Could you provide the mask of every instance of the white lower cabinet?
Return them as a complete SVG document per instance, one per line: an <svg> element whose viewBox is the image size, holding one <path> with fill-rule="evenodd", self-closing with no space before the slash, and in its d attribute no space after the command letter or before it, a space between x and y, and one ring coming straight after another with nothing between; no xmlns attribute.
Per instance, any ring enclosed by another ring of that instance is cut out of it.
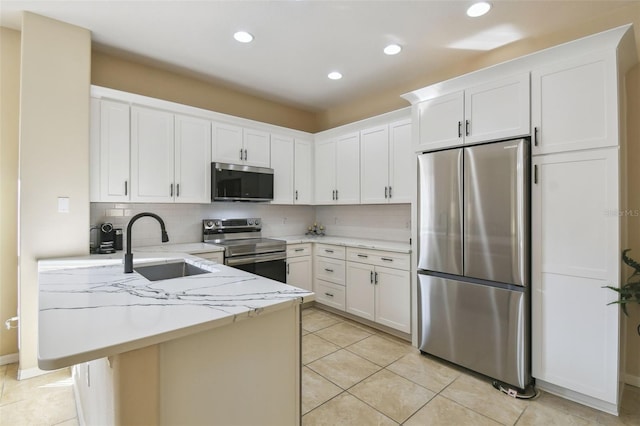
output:
<svg viewBox="0 0 640 426"><path fill-rule="evenodd" d="M348 260L346 264L346 311L350 313L405 333L410 333L410 275L408 270L409 256L405 254L347 248L347 259L357 258L359 262ZM395 261L397 267L405 267L408 269L398 269L379 265Z"/></svg>
<svg viewBox="0 0 640 426"><path fill-rule="evenodd" d="M620 281L621 230L620 203L619 152L617 147L538 156L533 158L534 178L532 191L532 373L541 388L554 390L562 395L568 391L580 394L573 397L584 403L609 411L616 411L619 404L620 314L618 305L606 305L618 299L616 293L602 286L615 285Z"/></svg>
<svg viewBox="0 0 640 426"><path fill-rule="evenodd" d="M315 244L314 249L314 291L316 294L316 301L336 309L345 311L345 247L325 244Z"/></svg>
<svg viewBox="0 0 640 426"><path fill-rule="evenodd" d="M312 279L312 251L310 243L304 243L300 244L287 244L287 267L286 271L287 277L287 284L307 290L311 291L313 290Z"/></svg>

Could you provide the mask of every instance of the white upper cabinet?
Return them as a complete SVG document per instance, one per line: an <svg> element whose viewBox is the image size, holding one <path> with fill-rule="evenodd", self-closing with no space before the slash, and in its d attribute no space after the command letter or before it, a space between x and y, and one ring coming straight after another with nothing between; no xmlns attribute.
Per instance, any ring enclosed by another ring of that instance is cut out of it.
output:
<svg viewBox="0 0 640 426"><path fill-rule="evenodd" d="M336 140L317 141L315 145L315 204L331 204L335 203L336 173Z"/></svg>
<svg viewBox="0 0 640 426"><path fill-rule="evenodd" d="M465 105L464 138L465 143L473 143L529 135L530 131L530 92L529 73L523 73L515 76L494 81L465 90Z"/></svg>
<svg viewBox="0 0 640 426"><path fill-rule="evenodd" d="M91 104L91 165L91 201L118 202L125 202L130 200L131 181L130 176L130 106L126 103L104 99L100 100L92 97Z"/></svg>
<svg viewBox="0 0 640 426"><path fill-rule="evenodd" d="M212 122L212 162L217 162L233 164L238 164L242 163L244 156L243 131L242 127L221 123Z"/></svg>
<svg viewBox="0 0 640 426"><path fill-rule="evenodd" d="M360 152L361 188L361 204L407 203L411 201L412 192L414 188L411 184L412 161L414 157L411 147L411 120L407 119L361 131Z"/></svg>
<svg viewBox="0 0 640 426"><path fill-rule="evenodd" d="M389 125L385 125L361 131L360 154L361 188L361 202L364 204L377 204L388 203L389 199L389 164L390 160L389 151Z"/></svg>
<svg viewBox="0 0 640 426"><path fill-rule="evenodd" d="M132 178L131 201L138 202L173 202L174 184L174 115L168 112L137 106L131 106L131 172Z"/></svg>
<svg viewBox="0 0 640 426"><path fill-rule="evenodd" d="M426 151L454 146L462 144L474 143L527 135L530 133L530 95L529 73L522 73L511 77L503 78L423 101L417 105L419 136L414 151Z"/></svg>
<svg viewBox="0 0 640 426"><path fill-rule="evenodd" d="M245 128L243 133L244 149L244 163L248 165L260 167L270 167L270 134L267 132Z"/></svg>
<svg viewBox="0 0 640 426"><path fill-rule="evenodd" d="M270 147L271 151L270 155L272 159L271 166L274 171L274 193L273 204L293 204L294 200L294 138L272 134Z"/></svg>
<svg viewBox="0 0 640 426"><path fill-rule="evenodd" d="M313 169L313 146L311 141L295 138L294 155L295 159L294 164L294 204L311 204L313 199L313 187L312 183Z"/></svg>
<svg viewBox="0 0 640 426"><path fill-rule="evenodd" d="M207 203L211 201L210 187L211 147L211 126L208 120L187 116L175 115L174 162L175 169L174 176L174 201L181 203Z"/></svg>
<svg viewBox="0 0 640 426"><path fill-rule="evenodd" d="M619 142L618 128L617 79L615 61L615 52L598 51L537 68L532 73L532 93L533 155L540 154L612 146L617 146Z"/></svg>
<svg viewBox="0 0 640 426"><path fill-rule="evenodd" d="M316 204L360 204L360 174L359 153L360 137L359 133L355 132L333 139L316 142L316 153L315 160Z"/></svg>
<svg viewBox="0 0 640 426"><path fill-rule="evenodd" d="M464 113L464 93L460 91L420 102L417 107L418 113L419 139L414 151L425 151L453 146L463 143L462 134L463 117Z"/></svg>
<svg viewBox="0 0 640 426"><path fill-rule="evenodd" d="M266 132L232 125L224 123L218 123L214 122L212 126L212 161L217 162L233 164L243 164L260 167L270 167L270 134Z"/></svg>
<svg viewBox="0 0 640 426"><path fill-rule="evenodd" d="M338 204L358 204L360 201L360 172L359 155L360 137L359 133L352 133L338 138L336 148L336 191L335 202Z"/></svg>

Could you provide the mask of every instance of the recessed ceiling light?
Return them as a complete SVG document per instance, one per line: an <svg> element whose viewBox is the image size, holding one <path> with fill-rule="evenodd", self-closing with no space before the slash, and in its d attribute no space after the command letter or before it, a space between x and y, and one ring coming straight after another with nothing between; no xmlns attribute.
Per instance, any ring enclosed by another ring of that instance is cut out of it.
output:
<svg viewBox="0 0 640 426"><path fill-rule="evenodd" d="M334 71L332 72L330 72L327 77L330 79L334 80L338 80L342 78L342 74L340 72Z"/></svg>
<svg viewBox="0 0 640 426"><path fill-rule="evenodd" d="M472 5L468 8L466 13L470 17L479 17L487 13L491 8L491 4L487 2L477 2Z"/></svg>
<svg viewBox="0 0 640 426"><path fill-rule="evenodd" d="M254 38L251 34L245 31L239 31L234 34L234 39L239 42L243 43L247 43L251 42Z"/></svg>
<svg viewBox="0 0 640 426"><path fill-rule="evenodd" d="M402 49L403 48L399 45L395 44L390 44L384 48L384 53L388 55L395 55L399 53Z"/></svg>

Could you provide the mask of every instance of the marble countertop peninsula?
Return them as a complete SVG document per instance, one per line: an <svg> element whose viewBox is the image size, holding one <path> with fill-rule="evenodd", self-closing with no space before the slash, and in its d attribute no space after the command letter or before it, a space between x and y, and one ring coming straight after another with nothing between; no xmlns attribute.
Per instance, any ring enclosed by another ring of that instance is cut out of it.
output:
<svg viewBox="0 0 640 426"><path fill-rule="evenodd" d="M151 282L137 272L125 274L123 269L122 254L39 260L39 333L38 360L40 368L47 370L56 369L141 348L225 325L313 299L314 293L183 253L136 252L134 256L134 265L177 262L182 260L209 272L203 274Z"/></svg>

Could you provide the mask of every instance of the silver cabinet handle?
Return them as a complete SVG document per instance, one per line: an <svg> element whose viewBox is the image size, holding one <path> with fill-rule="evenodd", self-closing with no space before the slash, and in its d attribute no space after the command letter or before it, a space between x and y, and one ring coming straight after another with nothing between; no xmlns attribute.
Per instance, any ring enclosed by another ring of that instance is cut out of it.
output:
<svg viewBox="0 0 640 426"><path fill-rule="evenodd" d="M389 198L388 197L388 187L385 186L385 199Z"/></svg>
<svg viewBox="0 0 640 426"><path fill-rule="evenodd" d="M461 138L462 136L462 122L460 121L458 121L458 138Z"/></svg>
<svg viewBox="0 0 640 426"><path fill-rule="evenodd" d="M378 284L378 272L375 272L374 275L374 284Z"/></svg>
<svg viewBox="0 0 640 426"><path fill-rule="evenodd" d="M374 280L374 272L372 271L370 271L370 283L373 284Z"/></svg>
<svg viewBox="0 0 640 426"><path fill-rule="evenodd" d="M357 254L357 257L364 258L368 258L368 255L361 254Z"/></svg>
<svg viewBox="0 0 640 426"><path fill-rule="evenodd" d="M324 253L334 253L334 250L327 249L323 250L326 252Z"/></svg>
<svg viewBox="0 0 640 426"><path fill-rule="evenodd" d="M470 135L470 122L471 121L467 120L465 122L465 135L468 136Z"/></svg>
<svg viewBox="0 0 640 426"><path fill-rule="evenodd" d="M328 272L333 273L334 271L333 269L325 268L325 271Z"/></svg>
<svg viewBox="0 0 640 426"><path fill-rule="evenodd" d="M392 197L392 188L393 187L389 186L389 199L393 198Z"/></svg>
<svg viewBox="0 0 640 426"><path fill-rule="evenodd" d="M290 275L290 264L287 264L287 269L286 271L287 275Z"/></svg>
<svg viewBox="0 0 640 426"><path fill-rule="evenodd" d="M334 297L334 295L330 293L326 292L324 294L329 297Z"/></svg>
<svg viewBox="0 0 640 426"><path fill-rule="evenodd" d="M538 138L538 134L539 130L538 127L534 127L534 146L538 146L539 143Z"/></svg>
<svg viewBox="0 0 640 426"><path fill-rule="evenodd" d="M393 262L394 259L390 258L382 257L381 260L389 262Z"/></svg>
<svg viewBox="0 0 640 426"><path fill-rule="evenodd" d="M173 184L170 184L170 196L173 197Z"/></svg>
<svg viewBox="0 0 640 426"><path fill-rule="evenodd" d="M336 202L337 201L339 197L338 196L338 191L336 188L335 192L336 196L335 200L336 198Z"/></svg>
<svg viewBox="0 0 640 426"><path fill-rule="evenodd" d="M240 159L242 162L243 158L243 149L240 149Z"/></svg>
<svg viewBox="0 0 640 426"><path fill-rule="evenodd" d="M129 181L125 180L124 184L125 192L124 190L124 195L127 196L128 194L128 182Z"/></svg>
<svg viewBox="0 0 640 426"><path fill-rule="evenodd" d="M293 251L297 252L301 252L304 251L304 248L298 248Z"/></svg>
<svg viewBox="0 0 640 426"><path fill-rule="evenodd" d="M332 199L335 200L336 200L336 190L333 190L332 193Z"/></svg>
<svg viewBox="0 0 640 426"><path fill-rule="evenodd" d="M246 150L245 148L244 153L244 160L246 161L248 158L247 148Z"/></svg>
<svg viewBox="0 0 640 426"><path fill-rule="evenodd" d="M536 165L534 165L534 184L538 184L538 166Z"/></svg>
<svg viewBox="0 0 640 426"><path fill-rule="evenodd" d="M176 184L176 196L179 197L180 195L180 184Z"/></svg>
<svg viewBox="0 0 640 426"><path fill-rule="evenodd" d="M298 190L295 190L295 200L298 200Z"/></svg>

